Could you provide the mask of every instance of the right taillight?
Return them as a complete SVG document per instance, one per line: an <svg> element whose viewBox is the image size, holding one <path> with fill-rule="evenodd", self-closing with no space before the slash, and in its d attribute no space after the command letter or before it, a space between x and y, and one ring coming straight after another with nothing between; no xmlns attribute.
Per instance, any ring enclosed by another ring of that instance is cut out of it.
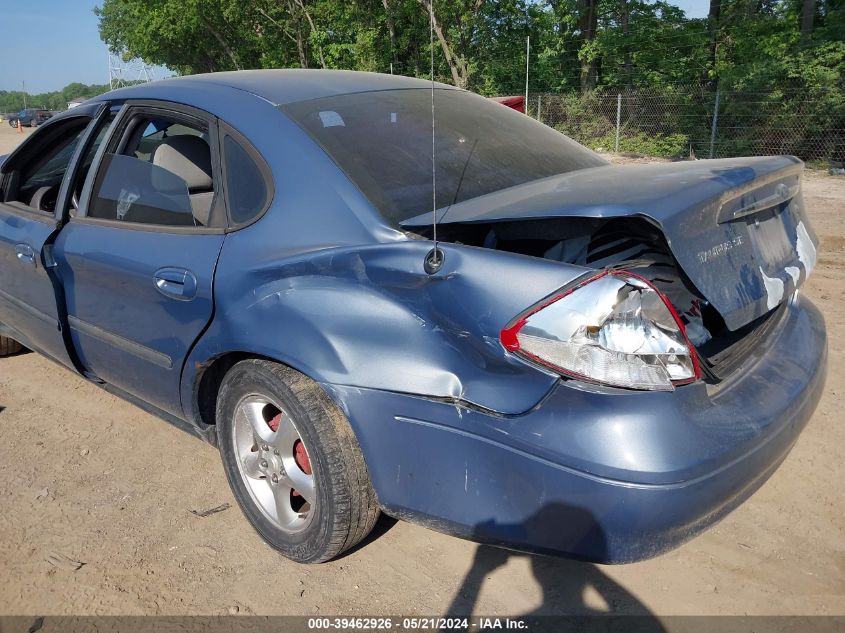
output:
<svg viewBox="0 0 845 633"><path fill-rule="evenodd" d="M500 339L506 349L565 375L613 386L645 390L672 390L674 386L698 380L700 373L694 350L674 309L665 297L645 279L628 272L603 272L542 302L516 318L501 331Z"/></svg>

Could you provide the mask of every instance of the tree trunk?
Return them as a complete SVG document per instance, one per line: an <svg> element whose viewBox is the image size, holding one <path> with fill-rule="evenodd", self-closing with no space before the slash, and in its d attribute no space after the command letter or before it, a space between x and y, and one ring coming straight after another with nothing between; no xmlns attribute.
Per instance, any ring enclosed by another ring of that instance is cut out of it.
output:
<svg viewBox="0 0 845 633"><path fill-rule="evenodd" d="M381 0L385 11L386 21L389 35L391 60L394 65L397 61L397 54L396 47L397 49L396 35L395 22L389 0Z"/></svg>
<svg viewBox="0 0 845 633"><path fill-rule="evenodd" d="M597 28L597 0L579 0L580 14L579 20L582 42L582 46L590 43L595 39ZM589 56L581 59L581 71L580 76L581 92L585 93L594 89L596 85L596 76L597 64L590 54Z"/></svg>
<svg viewBox="0 0 845 633"><path fill-rule="evenodd" d="M311 30L312 35L316 33L317 31L315 24L305 5L304 0L296 0L297 3L306 17ZM318 43L317 50L321 66L324 69L328 68L323 54L322 48Z"/></svg>
<svg viewBox="0 0 845 633"><path fill-rule="evenodd" d="M269 15L264 10L259 8L258 12L274 25L287 37L296 45L301 68L309 68L308 64L307 53L299 24L299 20L295 18L296 26L295 35L290 33L288 29L282 24ZM290 0L287 1L288 9L291 16L291 20L293 21L294 8Z"/></svg>
<svg viewBox="0 0 845 633"><path fill-rule="evenodd" d="M304 38L300 29L296 29L295 42L297 47L297 51L300 62L301 68L308 69L309 65L307 52L307 48L305 44Z"/></svg>
<svg viewBox="0 0 845 633"><path fill-rule="evenodd" d="M460 88L465 88L468 81L468 74L465 60L458 56L446 37L436 14L432 12L431 0L419 0L420 3L432 17L434 31L443 52L451 73L454 85Z"/></svg>
<svg viewBox="0 0 845 633"><path fill-rule="evenodd" d="M708 18L708 26L710 42L710 70L713 74L715 79L717 59L717 49L718 33L721 11L721 0L710 0Z"/></svg>
<svg viewBox="0 0 845 633"><path fill-rule="evenodd" d="M232 48L228 44L220 32L213 27L207 19L200 14L200 17L206 29L218 42L224 50L231 60L236 70L241 70L238 60Z"/></svg>
<svg viewBox="0 0 845 633"><path fill-rule="evenodd" d="M803 0L801 18L801 46L807 46L811 44L813 30L814 28L814 21L816 10L817 0Z"/></svg>
<svg viewBox="0 0 845 633"><path fill-rule="evenodd" d="M301 68L306 69L310 67L308 56L308 51L306 42L302 30L302 22L301 17L297 15L298 11L293 0L287 0L288 10L291 17L291 21L294 23L295 33L292 38L296 46Z"/></svg>
<svg viewBox="0 0 845 633"><path fill-rule="evenodd" d="M625 87L628 92L632 89L633 77L633 69L631 47L629 40L630 34L630 16L628 0L620 0L620 21L623 37L624 65L624 77Z"/></svg>

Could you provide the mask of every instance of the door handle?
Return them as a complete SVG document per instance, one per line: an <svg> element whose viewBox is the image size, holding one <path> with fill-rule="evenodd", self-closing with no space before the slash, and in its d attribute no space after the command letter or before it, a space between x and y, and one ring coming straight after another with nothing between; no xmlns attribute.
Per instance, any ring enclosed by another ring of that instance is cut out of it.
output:
<svg viewBox="0 0 845 633"><path fill-rule="evenodd" d="M32 247L27 244L20 243L15 246L16 257L19 261L26 264L30 264L36 266L35 252Z"/></svg>
<svg viewBox="0 0 845 633"><path fill-rule="evenodd" d="M156 271L154 278L154 285L159 292L169 298L185 301L191 300L196 296L197 286L197 280L194 274L190 271L182 268L168 267Z"/></svg>

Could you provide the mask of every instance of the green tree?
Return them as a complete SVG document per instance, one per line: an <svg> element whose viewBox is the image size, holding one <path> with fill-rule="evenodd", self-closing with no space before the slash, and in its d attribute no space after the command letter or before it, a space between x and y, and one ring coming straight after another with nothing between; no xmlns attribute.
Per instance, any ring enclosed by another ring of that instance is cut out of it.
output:
<svg viewBox="0 0 845 633"><path fill-rule="evenodd" d="M109 91L109 85L88 85L80 83L71 83L60 90L44 93L26 95L26 103L28 107L42 108L50 110L65 110L68 102L78 98L87 99ZM20 111L24 106L24 93L19 91L0 91L0 112L12 113Z"/></svg>
<svg viewBox="0 0 845 633"><path fill-rule="evenodd" d="M337 0L104 0L98 12L101 35L112 51L187 73L270 67L345 68L429 76L430 31L429 14L434 18L435 73L437 78L487 94L522 93L525 79L525 38L530 36L532 44L529 87L533 91L633 90L644 87L673 93L675 86L698 86L711 91L718 80L731 90L842 92L841 50L845 41L845 0L711 0L708 19L690 19L669 0L360 0L356 2Z"/></svg>

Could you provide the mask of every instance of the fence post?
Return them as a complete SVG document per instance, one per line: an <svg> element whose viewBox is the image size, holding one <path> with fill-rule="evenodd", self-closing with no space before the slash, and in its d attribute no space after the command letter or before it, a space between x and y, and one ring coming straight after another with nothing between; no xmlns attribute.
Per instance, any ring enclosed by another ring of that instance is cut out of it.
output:
<svg viewBox="0 0 845 633"><path fill-rule="evenodd" d="M526 41L526 60L525 83L525 92L524 105L525 113L528 114L528 101L529 93L528 95L529 81L529 72L530 50L530 36L527 36Z"/></svg>
<svg viewBox="0 0 845 633"><path fill-rule="evenodd" d="M542 94L538 94L537 118L538 121L541 121L541 100Z"/></svg>
<svg viewBox="0 0 845 633"><path fill-rule="evenodd" d="M718 115L720 103L720 88L718 82L717 84L715 98L714 112L712 122L710 143L709 158L713 160L715 153L715 144L717 132Z"/></svg>
<svg viewBox="0 0 845 633"><path fill-rule="evenodd" d="M615 153L619 153L620 124L621 118L621 99L622 101L621 93L618 93L617 98L616 128L615 143Z"/></svg>

